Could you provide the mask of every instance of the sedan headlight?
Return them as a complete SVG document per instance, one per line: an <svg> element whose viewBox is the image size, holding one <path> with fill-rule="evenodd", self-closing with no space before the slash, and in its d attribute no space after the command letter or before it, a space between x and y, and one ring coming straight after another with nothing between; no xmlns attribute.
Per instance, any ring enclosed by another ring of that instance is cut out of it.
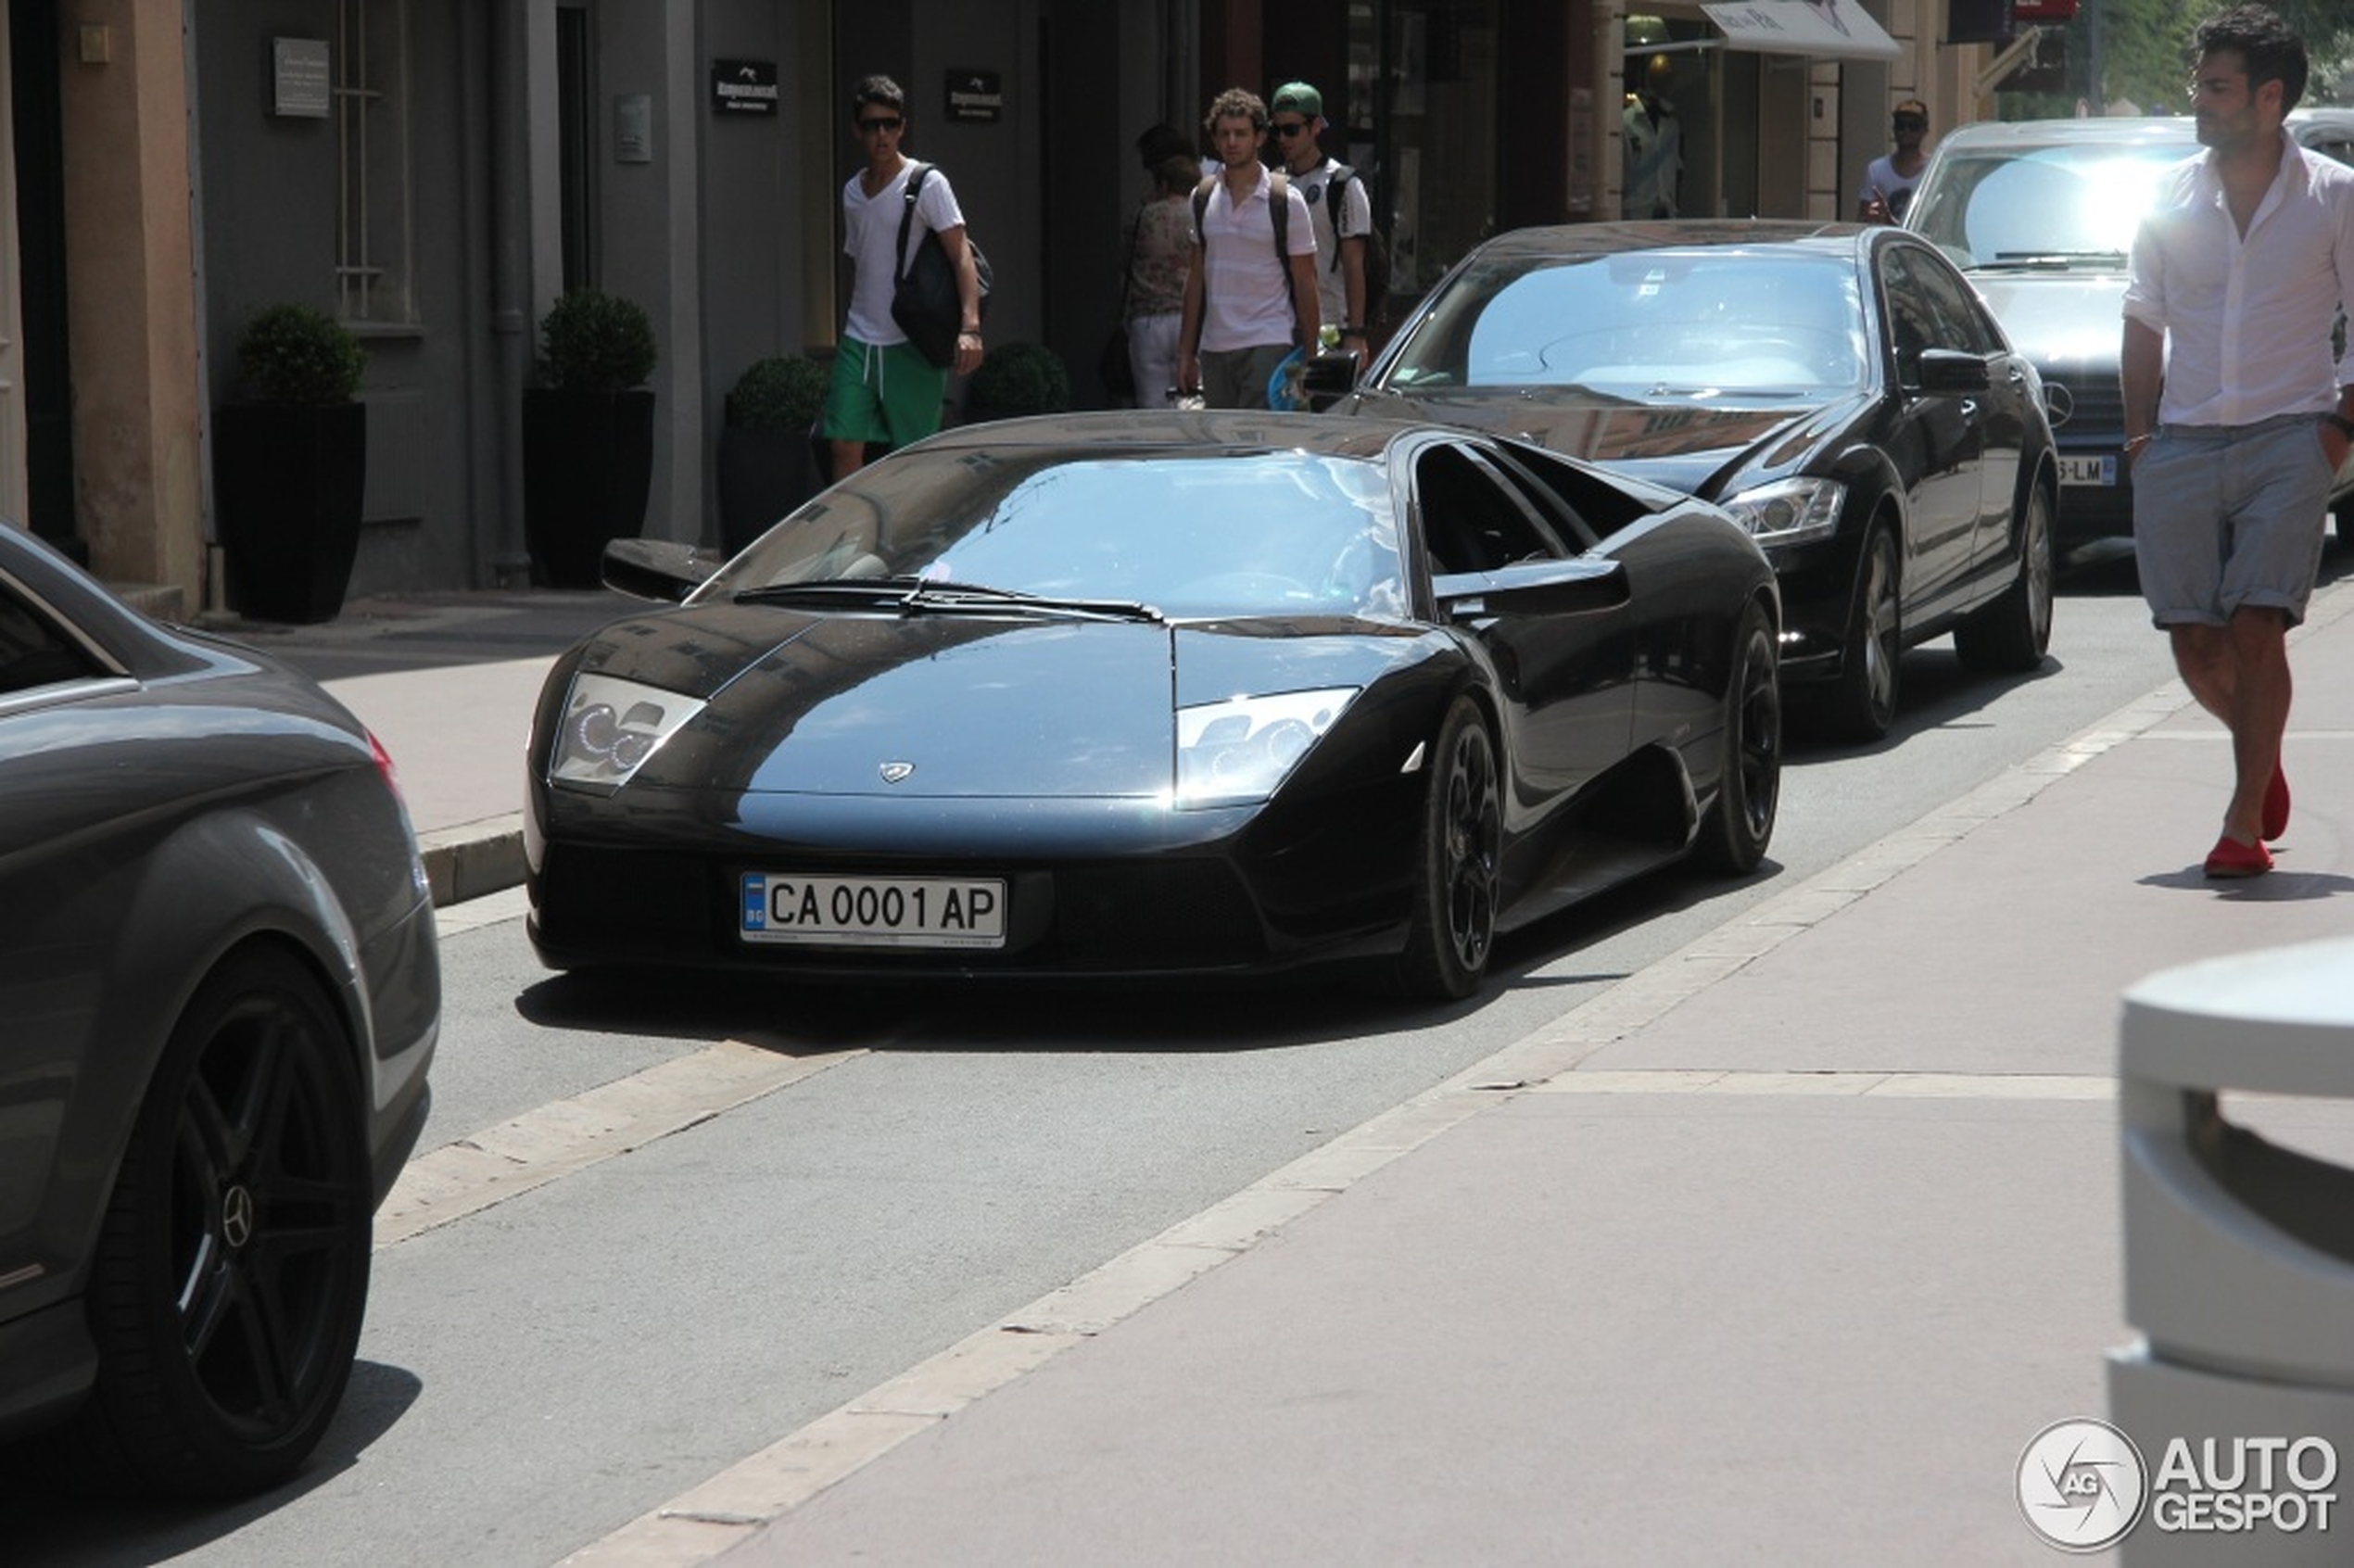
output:
<svg viewBox="0 0 2354 1568"><path fill-rule="evenodd" d="M1794 544L1827 537L1834 531L1843 508L1847 487L1840 481L1824 478L1790 478L1741 492L1722 503L1734 518L1761 544Z"/></svg>
<svg viewBox="0 0 2354 1568"><path fill-rule="evenodd" d="M1177 806L1192 808L1253 803L1266 800L1356 696L1358 688L1343 688L1241 698L1177 710Z"/></svg>
<svg viewBox="0 0 2354 1568"><path fill-rule="evenodd" d="M669 736L688 723L706 706L706 702L639 683L604 675L580 674L572 683L550 762L551 779L613 790L624 785Z"/></svg>

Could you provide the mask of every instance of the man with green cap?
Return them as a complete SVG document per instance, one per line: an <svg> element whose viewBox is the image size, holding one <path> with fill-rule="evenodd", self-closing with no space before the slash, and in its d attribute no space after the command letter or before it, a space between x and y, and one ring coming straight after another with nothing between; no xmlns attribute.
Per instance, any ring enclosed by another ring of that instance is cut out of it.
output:
<svg viewBox="0 0 2354 1568"><path fill-rule="evenodd" d="M1320 92L1309 82L1294 81L1280 87L1272 98L1270 129L1285 170L1309 209L1317 241L1317 275L1321 322L1338 328L1338 346L1363 358L1369 348L1366 285L1367 237L1373 227L1370 199L1361 178L1323 150L1319 138L1325 126Z"/></svg>

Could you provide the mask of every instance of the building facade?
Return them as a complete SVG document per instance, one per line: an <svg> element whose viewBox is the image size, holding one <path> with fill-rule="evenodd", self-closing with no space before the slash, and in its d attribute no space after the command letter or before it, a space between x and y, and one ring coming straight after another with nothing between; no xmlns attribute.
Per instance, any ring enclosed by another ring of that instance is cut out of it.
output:
<svg viewBox="0 0 2354 1568"><path fill-rule="evenodd" d="M1123 219L1145 189L1133 138L1155 120L1193 132L1216 90L1307 78L1324 91L1332 150L1365 170L1393 255L1393 289L1411 299L1478 240L1503 228L1618 216L1626 93L1658 56L1684 134L1681 212L1843 217L1897 98L1923 97L1940 128L1977 115L1988 49L1938 43L1943 0L1746 0L1739 6L1641 0L1160 0L1132 6L1025 0L3 0L0 123L0 510L172 611L222 604L209 458L212 411L238 396L234 348L246 321L269 303L307 302L348 322L368 347L366 522L353 594L524 583L520 411L546 310L568 288L593 285L647 308L660 346L650 536L715 541L715 456L725 394L746 364L769 353L829 350L840 323L839 187L861 158L846 113L849 83L877 70L901 81L913 107L907 151L945 167L996 271L988 340L1045 342L1073 368L1077 401L1096 401L1092 356L1117 309Z"/></svg>

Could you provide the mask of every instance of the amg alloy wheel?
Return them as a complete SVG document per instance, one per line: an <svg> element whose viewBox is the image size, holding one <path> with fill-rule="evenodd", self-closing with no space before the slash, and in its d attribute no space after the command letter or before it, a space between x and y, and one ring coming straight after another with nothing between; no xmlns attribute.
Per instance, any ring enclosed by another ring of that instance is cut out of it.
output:
<svg viewBox="0 0 2354 1568"><path fill-rule="evenodd" d="M325 1432L349 1375L362 1319L369 1274L373 1194L356 1069L346 1030L310 971L287 954L259 948L234 956L199 989L174 1032L135 1125L99 1240L89 1294L89 1320L101 1361L97 1385L82 1418L86 1439L150 1489L189 1496L225 1496L259 1489L293 1472Z"/></svg>
<svg viewBox="0 0 2354 1568"><path fill-rule="evenodd" d="M1887 526L1876 526L1866 542L1850 608L1840 676L1827 700L1829 727L1842 738L1868 741L1882 738L1892 727L1898 703L1902 654L1901 567L1895 532Z"/></svg>

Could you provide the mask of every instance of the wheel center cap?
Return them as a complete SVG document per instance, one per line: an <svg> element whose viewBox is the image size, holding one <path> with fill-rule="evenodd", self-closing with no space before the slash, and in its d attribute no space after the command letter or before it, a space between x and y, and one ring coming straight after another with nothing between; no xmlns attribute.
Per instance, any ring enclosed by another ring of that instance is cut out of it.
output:
<svg viewBox="0 0 2354 1568"><path fill-rule="evenodd" d="M232 1186L222 1195L221 1215L221 1233L225 1244L233 1250L240 1249L251 1240L255 1226L255 1203L249 1189L240 1184Z"/></svg>

